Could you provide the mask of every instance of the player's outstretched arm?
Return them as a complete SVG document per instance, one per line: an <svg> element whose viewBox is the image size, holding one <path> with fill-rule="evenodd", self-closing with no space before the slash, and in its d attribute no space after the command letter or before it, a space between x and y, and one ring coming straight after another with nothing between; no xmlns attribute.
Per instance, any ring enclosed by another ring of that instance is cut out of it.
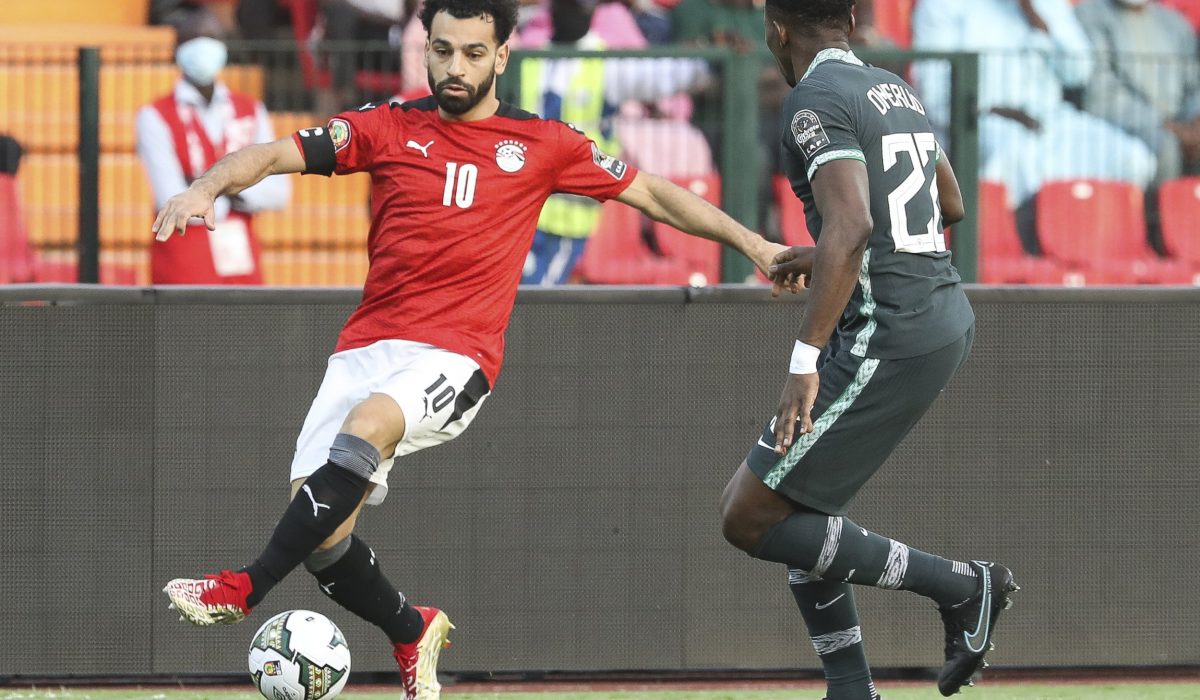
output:
<svg viewBox="0 0 1200 700"><path fill-rule="evenodd" d="M777 453L783 454L791 447L798 420L800 435L813 430L811 413L819 388L819 378L815 366L816 356L827 343L855 288L863 255L869 241L873 226L870 208L868 176L865 164L857 160L843 159L830 161L818 169L812 181L814 202L823 215L821 231L814 255L809 261L802 256L775 264L771 270L772 281L779 284L802 272L806 264L811 271L810 293L798 336L797 353L781 396L776 418L775 441Z"/></svg>
<svg viewBox="0 0 1200 700"><path fill-rule="evenodd" d="M158 241L165 241L176 232L184 232L190 218L202 218L210 231L216 228L214 201L220 196L236 194L262 180L269 175L302 172L305 168L305 159L291 136L270 143L252 145L224 156L186 190L168 199L151 227Z"/></svg>
<svg viewBox="0 0 1200 700"><path fill-rule="evenodd" d="M775 255L787 247L770 242L741 225L719 209L696 195L663 178L641 171L623 193L617 196L617 200L638 209L654 220L666 223L684 232L731 246L751 260L765 274Z"/></svg>

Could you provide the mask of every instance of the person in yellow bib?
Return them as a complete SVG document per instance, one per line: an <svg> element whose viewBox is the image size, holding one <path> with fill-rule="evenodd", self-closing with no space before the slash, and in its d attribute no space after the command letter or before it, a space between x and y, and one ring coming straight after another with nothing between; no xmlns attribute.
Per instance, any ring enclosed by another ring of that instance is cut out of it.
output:
<svg viewBox="0 0 1200 700"><path fill-rule="evenodd" d="M606 154L619 154L621 150L613 122L620 104L628 100L651 101L699 86L708 79L709 71L705 61L688 59L626 58L555 58L523 60L520 69L521 91L520 106L545 118L566 122L596 142L595 158L600 166ZM567 281L583 253L587 238L595 231L601 207L593 200L569 195L554 195L546 203L539 218L536 236L523 272L522 284L553 286ZM552 0L550 6L553 29L552 46L587 50L604 50L606 45L590 28L596 0Z"/></svg>

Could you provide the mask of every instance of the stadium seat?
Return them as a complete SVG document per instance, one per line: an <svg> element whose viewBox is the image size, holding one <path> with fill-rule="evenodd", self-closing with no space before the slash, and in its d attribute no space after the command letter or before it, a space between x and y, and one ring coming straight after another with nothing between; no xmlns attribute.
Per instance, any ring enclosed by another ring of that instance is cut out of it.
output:
<svg viewBox="0 0 1200 700"><path fill-rule="evenodd" d="M583 281L596 284L687 285L692 274L685 260L655 256L641 237L641 212L615 201L609 201L602 205L601 216L595 232L589 239L576 272Z"/></svg>
<svg viewBox="0 0 1200 700"><path fill-rule="evenodd" d="M311 251L266 250L263 254L263 272L265 284L284 286L344 286L361 287L366 279L368 260L365 248L357 250Z"/></svg>
<svg viewBox="0 0 1200 700"><path fill-rule="evenodd" d="M1083 271L1089 283L1114 284L1192 284L1192 273L1186 264L1157 257L1149 246L1146 235L1142 191L1134 185L1125 182L1080 179L1047 182L1037 194L1037 231L1041 247L1049 257Z"/></svg>
<svg viewBox="0 0 1200 700"><path fill-rule="evenodd" d="M99 280L101 284L120 285L137 285L144 286L149 284L149 257L144 252L136 255L128 251L118 252L102 251L100 255ZM78 283L78 253L74 249L41 251L37 256L36 269L36 281L40 283Z"/></svg>
<svg viewBox="0 0 1200 700"><path fill-rule="evenodd" d="M989 181L979 181L979 229L980 281L985 284L1044 284L1078 286L1083 285L1087 277L1078 271L1073 271L1051 259L1029 255L1024 249L1018 235L1014 213L1008 207L1006 189L1002 183Z"/></svg>
<svg viewBox="0 0 1200 700"><path fill-rule="evenodd" d="M912 44L911 18L916 0L883 0L873 3L874 20L876 31L895 42L899 47L910 48Z"/></svg>
<svg viewBox="0 0 1200 700"><path fill-rule="evenodd" d="M773 179L774 198L779 212L779 223L784 244L791 246L810 246L815 245L814 240L809 231L804 213L803 203L794 193L788 180L785 176L779 175Z"/></svg>
<svg viewBox="0 0 1200 700"><path fill-rule="evenodd" d="M329 178L314 176L291 175L292 195L290 206L282 211L263 212L255 218L255 229L265 249L284 250L343 250L365 255L370 219L369 204L370 176L364 172L352 175Z"/></svg>
<svg viewBox="0 0 1200 700"><path fill-rule="evenodd" d="M1163 183L1159 190L1158 197L1159 216L1164 247L1170 257L1191 265L1195 272L1200 273L1200 236L1197 232L1197 224L1200 220L1200 177L1187 177L1173 180Z"/></svg>
<svg viewBox="0 0 1200 700"><path fill-rule="evenodd" d="M653 228L656 243L665 257L686 262L689 270L688 283L697 286L717 283L721 281L721 262L722 248L721 244L684 233L664 223L655 222ZM675 183L719 207L721 203L721 186L719 177L713 173L706 176L689 178L671 178Z"/></svg>
<svg viewBox="0 0 1200 700"><path fill-rule="evenodd" d="M15 178L8 173L0 173L0 284L27 282L34 280L35 260L22 217L22 208Z"/></svg>
<svg viewBox="0 0 1200 700"><path fill-rule="evenodd" d="M709 175L714 172L714 167L711 148L701 132L690 123L671 120L623 117L617 121L616 131L622 147L622 157L635 166L665 177L680 178Z"/></svg>
<svg viewBox="0 0 1200 700"><path fill-rule="evenodd" d="M79 166L77 157L72 155L44 155L34 154L27 157L19 175L25 195L30 241L39 248L51 248L75 245L78 233L78 210ZM105 154L100 156L99 207L100 238L103 248L144 248L151 242L149 227L153 220L153 198L143 167L135 154Z"/></svg>
<svg viewBox="0 0 1200 700"><path fill-rule="evenodd" d="M136 29L147 22L149 17L149 0L106 0L100 3L93 0L56 0L52 2L6 2L4 9L4 24L33 28L42 25L54 25L68 23L84 25L119 25L120 29Z"/></svg>
<svg viewBox="0 0 1200 700"><path fill-rule="evenodd" d="M310 47L310 37L317 20L318 0L280 0L280 4L288 8L291 12L293 33L305 85L309 89L330 87L331 75L329 71L319 66ZM403 89L401 73L359 70L355 76L355 82L358 88L364 91L380 95L395 95Z"/></svg>
<svg viewBox="0 0 1200 700"><path fill-rule="evenodd" d="M21 24L12 22L8 16L0 27L0 62L7 64L46 65L51 64L74 65L78 62L79 50L82 46L99 47L103 64L130 62L173 62L176 32L169 26L143 26L129 26L114 24L112 18L103 23L84 24L79 22L64 24ZM104 4L93 1L88 4L103 9ZM40 11L42 7L31 3Z"/></svg>
<svg viewBox="0 0 1200 700"><path fill-rule="evenodd" d="M0 63L0 130L13 135L29 150L37 152L71 152L77 149L79 134L79 73L76 65L16 65ZM171 91L179 72L172 63L102 65L100 73L100 127L101 149L106 152L131 152L135 144L134 126L137 110ZM245 65L230 65L223 71L222 78L232 89L261 98L265 80L261 66Z"/></svg>

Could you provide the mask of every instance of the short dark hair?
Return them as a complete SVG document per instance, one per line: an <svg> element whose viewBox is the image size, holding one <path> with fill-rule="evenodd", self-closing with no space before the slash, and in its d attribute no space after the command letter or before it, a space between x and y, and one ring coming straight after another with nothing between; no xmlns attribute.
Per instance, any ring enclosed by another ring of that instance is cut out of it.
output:
<svg viewBox="0 0 1200 700"><path fill-rule="evenodd" d="M494 30L498 45L507 42L517 24L518 12L518 0L426 0L419 16L426 32L430 32L433 19L439 12L446 12L457 19L464 19L481 16L490 17L494 24Z"/></svg>
<svg viewBox="0 0 1200 700"><path fill-rule="evenodd" d="M849 27L856 0L766 0L766 6L777 18L787 21L794 26L819 25L839 27Z"/></svg>

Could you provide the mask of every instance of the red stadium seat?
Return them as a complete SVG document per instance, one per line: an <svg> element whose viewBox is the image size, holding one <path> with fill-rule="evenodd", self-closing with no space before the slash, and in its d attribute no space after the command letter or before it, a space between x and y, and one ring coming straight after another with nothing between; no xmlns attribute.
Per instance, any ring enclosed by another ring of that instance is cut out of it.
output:
<svg viewBox="0 0 1200 700"><path fill-rule="evenodd" d="M903 48L911 48L912 42L911 19L916 0L877 0L873 5L875 29L881 34L890 39Z"/></svg>
<svg viewBox="0 0 1200 700"><path fill-rule="evenodd" d="M811 246L816 244L808 229L802 202L793 192L789 181L785 176L779 175L773 179L774 198L779 211L779 223L784 244L791 246Z"/></svg>
<svg viewBox="0 0 1200 700"><path fill-rule="evenodd" d="M1050 259L1029 255L1024 249L1018 235L1014 213L1008 207L1006 189L1002 182L980 181L979 190L979 226L980 282L987 284L1045 284L1077 286L1084 284L1085 278L1083 274L1069 269Z"/></svg>
<svg viewBox="0 0 1200 700"><path fill-rule="evenodd" d="M721 244L684 233L666 224L654 222L654 236L663 255L670 259L681 260L687 264L689 271L689 283L696 285L713 284L720 282L721 264ZM675 183L717 206L721 204L721 184L719 178L715 173L703 177L683 178L671 178Z"/></svg>
<svg viewBox="0 0 1200 700"><path fill-rule="evenodd" d="M1142 191L1134 185L1124 182L1079 179L1047 182L1037 194L1037 231L1042 248L1049 257L1083 270L1089 282L1108 284L1192 284L1192 273L1186 264L1157 257L1147 243Z"/></svg>
<svg viewBox="0 0 1200 700"><path fill-rule="evenodd" d="M1164 247L1169 256L1191 265L1195 271L1200 272L1200 235L1197 235L1197 222L1200 222L1200 177L1190 177L1167 181L1160 187L1158 197L1159 214Z"/></svg>
<svg viewBox="0 0 1200 700"><path fill-rule="evenodd" d="M18 194L14 177L3 172L0 176L0 283L16 283L33 281L35 274L35 261L22 216L22 207Z"/></svg>
<svg viewBox="0 0 1200 700"><path fill-rule="evenodd" d="M291 11L292 25L305 86L310 89L330 87L331 73L318 65L309 46L309 39L317 20L318 0L280 0L281 4ZM360 70L355 73L355 83L361 90L372 93L393 95L400 92L403 86L401 74L384 72Z"/></svg>
<svg viewBox="0 0 1200 700"><path fill-rule="evenodd" d="M609 201L603 205L596 231L589 239L577 269L578 274L583 281L595 284L687 285L692 274L685 260L655 256L641 236L641 216L638 211L615 201Z"/></svg>

